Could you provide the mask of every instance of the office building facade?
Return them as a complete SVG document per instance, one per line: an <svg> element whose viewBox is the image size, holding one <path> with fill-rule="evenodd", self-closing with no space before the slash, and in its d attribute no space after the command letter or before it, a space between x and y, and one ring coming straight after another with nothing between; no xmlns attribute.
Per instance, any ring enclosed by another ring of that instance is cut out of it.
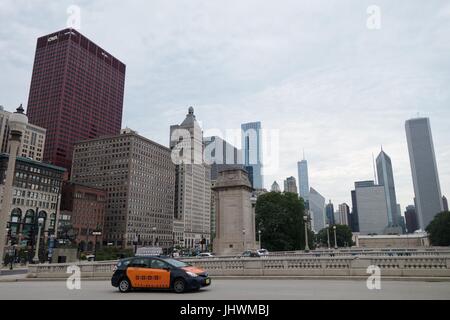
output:
<svg viewBox="0 0 450 320"><path fill-rule="evenodd" d="M242 135L242 152L243 162L246 167L252 167L250 180L254 189L263 189L264 184L263 180L262 169L262 133L261 122L254 122L250 123L246 123L241 125Z"/></svg>
<svg viewBox="0 0 450 320"><path fill-rule="evenodd" d="M103 234L106 209L106 196L107 194L105 190L73 182L65 181L62 188L61 209L64 213L70 215L70 219L72 227L77 235L75 241L78 244L81 251L93 251L96 244L98 248L103 243ZM101 235L93 235L94 232L101 232Z"/></svg>
<svg viewBox="0 0 450 320"><path fill-rule="evenodd" d="M210 165L210 169L211 189L214 188L217 179L221 171L233 169L243 169L241 154L240 150L235 147L223 139L217 136L203 137L204 157L204 162ZM216 234L216 217L217 211L215 206L216 200L213 191L211 194L211 207L210 224L211 242Z"/></svg>
<svg viewBox="0 0 450 320"><path fill-rule="evenodd" d="M349 220L350 210L349 206L345 203L339 205L339 219L338 223L344 225L349 225Z"/></svg>
<svg viewBox="0 0 450 320"><path fill-rule="evenodd" d="M311 227L314 232L317 233L325 227L325 198L317 191L311 187L309 194L309 209L311 220Z"/></svg>
<svg viewBox="0 0 450 320"><path fill-rule="evenodd" d="M416 211L420 228L424 230L432 220L434 216L443 210L442 198L434 147L431 130L430 121L428 118L417 118L406 121L405 127L408 146L411 169L412 173L415 198L415 202Z"/></svg>
<svg viewBox="0 0 450 320"><path fill-rule="evenodd" d="M306 205L309 199L309 193L310 189L309 186L308 165L307 160L303 160L297 163L298 170L298 174L299 194L304 200Z"/></svg>
<svg viewBox="0 0 450 320"><path fill-rule="evenodd" d="M407 205L404 215L405 215L406 229L407 233L414 233L417 229L418 231L419 227L416 210L414 205L409 205L408 207Z"/></svg>
<svg viewBox="0 0 450 320"><path fill-rule="evenodd" d="M103 244L110 244L121 247L132 247L134 239L139 238L142 245L147 246L156 245L167 249L173 245L173 223L174 201L175 167L172 162L170 149L141 136L129 129L124 129L119 135L103 137L79 142L75 144L72 172L72 181L78 183L106 190L106 207L103 236Z"/></svg>
<svg viewBox="0 0 450 320"><path fill-rule="evenodd" d="M397 204L395 184L394 180L392 162L389 156L382 150L378 156L376 160L377 172L378 180L378 184L384 187L387 202L388 222L389 227L395 227L399 226L401 213L398 211Z"/></svg>
<svg viewBox="0 0 450 320"><path fill-rule="evenodd" d="M18 152L18 155L22 157L32 159L41 162L43 161L43 157L45 141L46 137L46 129L40 127L32 124L28 123L25 129ZM1 146L0 153L9 153L9 130L8 121L9 117L12 113L5 110L0 105L0 140Z"/></svg>
<svg viewBox="0 0 450 320"><path fill-rule="evenodd" d="M75 142L94 138L105 135L116 135L120 133L122 117L125 75L125 65L106 51L98 46L74 29L66 29L38 38L37 42L28 102L27 115L30 123L46 129L47 133L43 159L47 162L70 169L72 162L73 146Z"/></svg>
<svg viewBox="0 0 450 320"><path fill-rule="evenodd" d="M296 182L296 179L292 176L290 177L289 177L285 180L284 181L284 192L287 192L299 194L298 193Z"/></svg>
<svg viewBox="0 0 450 320"><path fill-rule="evenodd" d="M211 170L211 180L213 181L217 180L218 174L221 170L235 169L243 169L241 151L223 139L217 136L210 137L203 137L204 151L204 159L205 163L210 165Z"/></svg>
<svg viewBox="0 0 450 320"><path fill-rule="evenodd" d="M385 234L386 229L388 226L387 204L384 186L377 185L372 181L363 181L359 182L355 182L355 189L352 198L355 202L352 207L357 208L358 224L360 234L366 235L369 234Z"/></svg>
<svg viewBox="0 0 450 320"><path fill-rule="evenodd" d="M336 224L335 217L334 205L333 204L330 199L329 204L327 204L325 209L326 215L326 224L332 225Z"/></svg>
<svg viewBox="0 0 450 320"><path fill-rule="evenodd" d="M17 157L13 185L11 211L9 214L10 219L8 224L9 228L8 239L13 244L17 244L23 247L32 247L35 245L38 229L37 224L38 218L44 218L44 223L42 229L42 240L55 233L55 225L59 212L59 208L62 184L65 169L63 168L43 163L27 158L21 157ZM0 154L0 181L4 181L9 158L9 154L3 154ZM1 193L3 196L3 185L1 185Z"/></svg>
<svg viewBox="0 0 450 320"><path fill-rule="evenodd" d="M179 125L172 125L170 128L170 147L173 154L177 156L175 190L174 226L175 242L179 245L188 248L200 250L211 243L211 180L210 165L203 163L203 134L194 114L194 109L190 107L184 121ZM204 245L200 244L204 241Z"/></svg>

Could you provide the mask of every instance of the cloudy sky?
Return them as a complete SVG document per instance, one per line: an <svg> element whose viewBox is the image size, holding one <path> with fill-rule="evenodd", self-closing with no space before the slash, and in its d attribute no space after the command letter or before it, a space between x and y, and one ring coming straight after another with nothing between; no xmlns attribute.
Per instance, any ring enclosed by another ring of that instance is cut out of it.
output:
<svg viewBox="0 0 450 320"><path fill-rule="evenodd" d="M136 0L122 1L102 0L88 1L0 0L0 104L12 111L21 101L26 105L37 37L65 28L69 17L67 10L73 4L81 9L81 32L127 65L123 126L131 127L147 137L167 146L169 138L169 125L181 122L191 104L205 131L239 129L242 122L260 121L266 130L279 130L279 168L264 178L267 189L275 179L280 183L287 176L297 176L296 162L301 159L304 148L310 168L310 184L335 204L343 202L351 203L350 194L354 181L373 178L372 153L378 154L381 144L393 161L398 199L403 208L411 203L414 196L404 126L405 120L419 115L430 117L443 194L450 193L450 60L450 1L313 0L264 0ZM366 12L371 4L380 8L380 29L367 28L377 26L376 16Z"/></svg>

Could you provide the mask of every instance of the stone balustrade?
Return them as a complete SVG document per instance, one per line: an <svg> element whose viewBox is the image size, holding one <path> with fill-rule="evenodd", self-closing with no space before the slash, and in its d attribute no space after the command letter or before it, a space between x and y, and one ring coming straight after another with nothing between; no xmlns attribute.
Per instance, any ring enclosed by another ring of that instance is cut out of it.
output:
<svg viewBox="0 0 450 320"><path fill-rule="evenodd" d="M229 258L181 259L208 271L211 276L350 276L368 277L367 268L372 265L378 266L381 270L381 276L400 277L450 277L450 255L430 256L426 255L402 257L378 256L345 256L326 257L284 256L270 256L259 258ZM104 262L89 262L76 264L80 269L82 278L110 277L117 262L112 260ZM29 270L29 277L48 278L68 278L67 268L74 264L42 264L40 265L30 265Z"/></svg>

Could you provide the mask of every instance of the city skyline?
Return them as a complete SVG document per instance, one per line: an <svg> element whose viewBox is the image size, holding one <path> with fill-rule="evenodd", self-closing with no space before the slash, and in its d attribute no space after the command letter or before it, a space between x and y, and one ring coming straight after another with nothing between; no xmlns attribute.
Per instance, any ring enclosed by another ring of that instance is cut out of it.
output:
<svg viewBox="0 0 450 320"><path fill-rule="evenodd" d="M302 4L289 6L295 17L300 13L305 21L295 25L274 44L283 45L278 49L264 43L287 29L284 22L268 28L273 7L271 3L259 8L260 18L252 23L268 34L256 32L253 25L234 20L248 12L250 4L233 4L217 24L211 25L207 14L215 15L216 9L212 3L196 22L183 17L184 12L196 4L183 4L179 9L162 3L132 5L129 11L135 14L155 15L155 19L135 19L136 23L122 28L113 33L104 31L103 24L117 21L123 10L120 5L104 7L99 3L78 2L82 12L82 33L124 61L128 66L123 126L132 127L144 136L167 146L167 127L192 104L203 121L203 130L237 128L243 122L261 121L266 129L280 129L280 167L276 175L264 176L265 188L270 189L271 182L296 174L296 165L300 157L298 150L304 147L308 152L310 184L336 203L348 202L353 182L372 178L371 154L381 143L395 164L394 172L398 202L404 207L413 203L414 194L403 124L418 111L431 119L442 194L448 196L450 180L450 166L446 160L450 152L450 148L445 142L450 134L446 122L450 97L447 87L448 74L442 72L447 64L442 53L449 50L443 29L449 29L450 6L443 2L426 5L411 5L407 11L400 5L379 1L383 19L381 30L367 30L365 23L367 16L364 6L356 6L353 0L342 6L351 8L351 16L335 13L335 5ZM38 3L27 6L15 6L7 1L2 4L0 28L5 41L0 47L14 53L1 58L6 76L13 73L15 77L0 77L0 86L5 110L12 111L21 102L27 102L36 38L66 27L68 1L41 8ZM326 17L341 29L333 32L325 26L317 30L320 44L328 44L328 37L336 36L341 47L330 47L330 53L322 53L325 63L312 58L323 47L302 33L302 26L315 25ZM235 40L221 35L220 40L213 37L214 32L223 32L228 26L220 23L224 19L235 22L246 31ZM220 47L228 40L231 46L216 58L217 49L204 49L212 44ZM250 41L236 62L233 54L253 35L257 41ZM278 7L275 12L277 17L284 15L294 24L294 19L286 9ZM177 26L167 26L164 17L182 18ZM143 26L156 28L148 34L139 35L134 32ZM32 12L39 12L49 18L36 24ZM427 50L406 51L409 46L418 42ZM255 61L248 60L255 49L261 50L261 57ZM350 30L354 31L358 47L354 50L355 39L344 40ZM214 68L219 77L209 77L204 67ZM16 16L21 25L6 25L7 21ZM125 48L117 38L129 38L130 46ZM433 18L435 22L425 30L421 24ZM346 18L360 25L359 29L345 23ZM189 59L181 57L190 50L195 52ZM164 59L164 55L172 56L174 63ZM344 121L353 123L349 128L341 125ZM267 62L267 71L258 71ZM250 81L245 89L235 89ZM411 34L422 34L419 38L407 36ZM409 30L404 30L401 23L409 25ZM169 28L161 35L157 35L163 28ZM170 40L177 45L169 49ZM286 58L292 58L292 63L285 63ZM300 48L309 45L312 51ZM391 44L401 38L394 48ZM327 132L323 130L322 125L327 125ZM294 40L297 45L287 45ZM297 112L300 118L292 118ZM279 116L273 117L274 109ZM286 70L295 67L295 72ZM141 10L147 8L160 10Z"/></svg>

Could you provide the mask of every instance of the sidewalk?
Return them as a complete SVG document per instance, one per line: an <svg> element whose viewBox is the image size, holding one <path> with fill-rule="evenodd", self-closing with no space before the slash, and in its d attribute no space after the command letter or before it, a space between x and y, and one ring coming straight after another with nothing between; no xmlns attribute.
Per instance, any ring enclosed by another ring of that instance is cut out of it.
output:
<svg viewBox="0 0 450 320"><path fill-rule="evenodd" d="M5 277L16 276L26 275L28 272L28 267L24 266L17 266L10 270L9 267L5 267L0 269L0 279L4 279Z"/></svg>

